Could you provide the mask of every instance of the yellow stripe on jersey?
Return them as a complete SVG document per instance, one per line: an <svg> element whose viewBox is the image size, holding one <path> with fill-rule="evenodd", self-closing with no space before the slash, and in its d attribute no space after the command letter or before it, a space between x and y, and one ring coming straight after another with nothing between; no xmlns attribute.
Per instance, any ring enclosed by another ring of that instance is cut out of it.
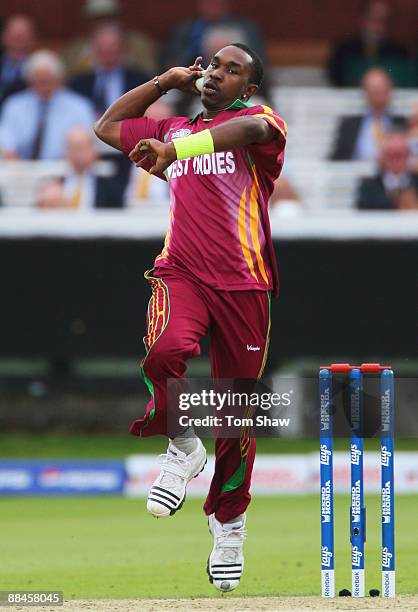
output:
<svg viewBox="0 0 418 612"><path fill-rule="evenodd" d="M247 189L245 186L240 199L238 218L238 232L242 250L251 274L256 280L258 283L258 278L255 272L252 258L248 240L246 224L246 201Z"/></svg>
<svg viewBox="0 0 418 612"><path fill-rule="evenodd" d="M263 108L265 113L271 115L269 114L274 115L277 117L278 117L277 113L274 112L269 106L263 105L262 106ZM284 120L284 119L280 117L280 119L282 122L284 126L285 132L287 133L288 128L287 124Z"/></svg>
<svg viewBox="0 0 418 612"><path fill-rule="evenodd" d="M259 204L258 201L259 187L255 167L253 166L254 181L251 189L250 198L250 226L252 242L255 252L259 269L264 280L268 285L268 278L261 253L258 231L258 208Z"/></svg>
<svg viewBox="0 0 418 612"><path fill-rule="evenodd" d="M264 113L265 114L261 113L253 116L258 117L264 119L274 127L275 127L281 132L285 139L286 137L286 128L283 129L279 124L274 116L270 114Z"/></svg>

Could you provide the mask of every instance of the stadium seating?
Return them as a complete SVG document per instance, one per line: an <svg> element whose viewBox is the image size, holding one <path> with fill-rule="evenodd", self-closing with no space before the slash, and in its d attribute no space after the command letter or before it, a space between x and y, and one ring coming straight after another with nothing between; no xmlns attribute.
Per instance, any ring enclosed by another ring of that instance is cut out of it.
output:
<svg viewBox="0 0 418 612"><path fill-rule="evenodd" d="M359 89L347 89L341 90L329 88L301 87L278 87L273 90L273 99L275 108L286 121L289 129L289 136L286 151L286 159L308 159L313 160L326 159L330 151L339 117L346 115L361 114L365 109L362 93ZM409 116L413 105L418 99L418 91L411 89L395 90L393 98L393 108L394 114Z"/></svg>
<svg viewBox="0 0 418 612"><path fill-rule="evenodd" d="M298 193L307 210L318 212L322 209L348 209L355 205L355 194L359 178L374 175L375 165L369 162L331 162L327 160L333 141L340 116L361 114L365 109L362 93L359 89L340 90L327 88L305 87L276 87L273 94L275 108L288 124L288 140L286 150L285 173ZM392 105L395 114L408 116L418 98L418 90L395 90Z"/></svg>
<svg viewBox="0 0 418 612"><path fill-rule="evenodd" d="M0 167L0 188L2 205L7 207L22 208L35 206L39 186L42 180L54 178L64 178L68 174L70 169L68 164L65 160L53 161L32 161L22 160L14 161L2 160ZM104 176L112 175L113 165L110 161L98 161L96 167L97 173Z"/></svg>

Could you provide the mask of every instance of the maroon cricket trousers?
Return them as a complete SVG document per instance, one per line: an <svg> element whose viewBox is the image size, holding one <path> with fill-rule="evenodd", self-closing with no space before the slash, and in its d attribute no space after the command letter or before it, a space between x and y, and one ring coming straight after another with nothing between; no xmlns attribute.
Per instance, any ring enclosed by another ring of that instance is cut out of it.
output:
<svg viewBox="0 0 418 612"><path fill-rule="evenodd" d="M267 355L270 323L269 302L269 292L256 290L232 291L214 290L181 270L161 268L144 274L151 286L152 293L147 312L147 334L144 339L147 353L141 364L141 371L152 397L147 406L145 416L133 423L130 430L132 434L140 436L167 435L167 379L185 377L188 359L200 353L199 341L209 333L211 371L213 379L258 379L263 371ZM251 499L249 491L256 447L255 438L244 431L240 437L217 438L215 442L215 470L203 511L208 515L214 513L220 522L227 522L245 511Z"/></svg>

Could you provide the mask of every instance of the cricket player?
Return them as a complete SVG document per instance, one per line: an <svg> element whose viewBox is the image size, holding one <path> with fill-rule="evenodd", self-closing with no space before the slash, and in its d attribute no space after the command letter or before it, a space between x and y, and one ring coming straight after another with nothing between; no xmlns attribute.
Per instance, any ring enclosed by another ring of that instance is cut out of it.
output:
<svg viewBox="0 0 418 612"><path fill-rule="evenodd" d="M227 45L214 55L204 75L202 91L198 92L196 82L203 74L200 56L191 67L175 67L125 94L110 106L95 126L95 132L103 141L124 152L138 165L169 183L170 199L170 223L162 252L156 257L153 268L144 274L153 289L147 316L146 355L141 364L141 372L151 394L145 415L132 424L130 432L137 436L167 435L167 380L184 378L188 359L199 354L200 339L209 333L211 371L214 379L259 379L265 366L269 340L269 303L271 294L277 295L278 276L268 217L268 201L283 164L287 124L270 107L249 103L263 79L263 65L256 53L242 43ZM256 446L255 439L244 429L240 437L216 439L215 471L204 507L214 543L206 566L210 581L221 591L231 591L238 586L244 565L243 546L246 535L246 510L251 498L249 491ZM206 451L200 439L183 433L169 440L167 453L160 456L161 470L148 495L147 510L156 517L170 517L183 506L189 481L201 472L206 462ZM203 109L195 118L179 117L157 120L144 117L146 109L171 88L200 95Z"/></svg>

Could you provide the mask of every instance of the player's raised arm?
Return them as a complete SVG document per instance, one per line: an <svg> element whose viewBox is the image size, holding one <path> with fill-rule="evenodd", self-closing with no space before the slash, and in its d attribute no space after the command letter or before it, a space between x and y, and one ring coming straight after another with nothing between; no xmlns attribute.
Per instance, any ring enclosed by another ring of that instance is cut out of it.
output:
<svg viewBox="0 0 418 612"><path fill-rule="evenodd" d="M143 116L149 106L170 89L177 89L191 93L200 94L195 88L194 83L202 71L200 64L202 57L197 57L193 66L172 68L161 75L133 89L122 96L111 105L94 125L94 130L98 138L117 149L121 149L120 129L122 120Z"/></svg>

